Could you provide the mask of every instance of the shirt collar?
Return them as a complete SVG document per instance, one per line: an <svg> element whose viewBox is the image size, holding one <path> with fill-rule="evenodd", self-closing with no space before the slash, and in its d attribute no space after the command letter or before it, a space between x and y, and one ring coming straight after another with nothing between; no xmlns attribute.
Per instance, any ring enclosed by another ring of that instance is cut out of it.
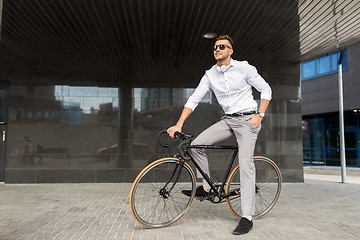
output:
<svg viewBox="0 0 360 240"><path fill-rule="evenodd" d="M220 67L221 66L218 66L216 67L217 71L221 73L226 72L229 68L234 66L234 60L231 58L230 64L226 66L224 65Z"/></svg>

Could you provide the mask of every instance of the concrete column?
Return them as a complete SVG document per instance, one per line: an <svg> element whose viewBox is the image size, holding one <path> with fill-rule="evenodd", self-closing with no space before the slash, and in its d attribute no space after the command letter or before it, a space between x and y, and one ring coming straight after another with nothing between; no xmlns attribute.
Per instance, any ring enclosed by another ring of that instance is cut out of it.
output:
<svg viewBox="0 0 360 240"><path fill-rule="evenodd" d="M119 100L118 121L118 157L116 166L120 168L127 168L131 167L132 163L131 155L132 155L133 131L133 88L128 88L122 87L124 88L119 88L118 95L119 93L118 102Z"/></svg>

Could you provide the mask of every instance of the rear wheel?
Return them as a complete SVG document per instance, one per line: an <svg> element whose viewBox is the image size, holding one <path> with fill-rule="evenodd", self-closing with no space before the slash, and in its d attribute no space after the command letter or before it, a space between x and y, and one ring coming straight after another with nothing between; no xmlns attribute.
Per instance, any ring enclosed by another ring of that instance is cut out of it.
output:
<svg viewBox="0 0 360 240"><path fill-rule="evenodd" d="M135 219L143 226L149 228L159 228L168 226L174 223L182 217L190 207L195 195L196 184L194 172L188 164L175 158L163 158L165 159L160 159L148 165L139 173L132 186L129 199L131 211ZM192 190L192 193L190 197L184 195L181 191L186 189L187 190Z"/></svg>
<svg viewBox="0 0 360 240"><path fill-rule="evenodd" d="M256 170L255 199L256 199L255 206L255 214L253 215L253 219L258 219L262 217L268 213L275 205L280 195L282 183L282 178L281 173L279 169L275 163L271 160L267 158L258 156L259 157L254 157L254 161ZM230 210L236 217L241 218L242 216L240 195L241 197L240 187L240 183L239 166L237 166L232 172L229 177L227 183L225 192L232 195L226 199L227 205Z"/></svg>

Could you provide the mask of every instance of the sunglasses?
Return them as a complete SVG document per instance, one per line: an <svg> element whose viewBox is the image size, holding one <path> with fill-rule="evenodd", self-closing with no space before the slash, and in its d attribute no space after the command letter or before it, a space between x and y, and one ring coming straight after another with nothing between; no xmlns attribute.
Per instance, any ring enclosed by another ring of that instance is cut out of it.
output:
<svg viewBox="0 0 360 240"><path fill-rule="evenodd" d="M225 44L221 44L213 46L213 51L216 51L218 47L220 50L224 50L227 46L230 50L231 48L231 47Z"/></svg>

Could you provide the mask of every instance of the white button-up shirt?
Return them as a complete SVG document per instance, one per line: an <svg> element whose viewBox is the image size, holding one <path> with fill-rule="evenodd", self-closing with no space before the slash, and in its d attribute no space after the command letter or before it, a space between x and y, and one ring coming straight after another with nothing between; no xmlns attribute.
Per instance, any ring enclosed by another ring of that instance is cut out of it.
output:
<svg viewBox="0 0 360 240"><path fill-rule="evenodd" d="M215 65L210 69L206 71L199 84L184 106L193 110L197 107L199 103L208 91L213 90L218 102L221 106L226 114L238 113L252 111L257 111L257 103L254 99L252 92L252 86L261 93L260 98L263 99L271 100L272 91L269 85L258 73L255 67L251 65L246 61L238 61L231 59L230 65L221 67Z"/></svg>

